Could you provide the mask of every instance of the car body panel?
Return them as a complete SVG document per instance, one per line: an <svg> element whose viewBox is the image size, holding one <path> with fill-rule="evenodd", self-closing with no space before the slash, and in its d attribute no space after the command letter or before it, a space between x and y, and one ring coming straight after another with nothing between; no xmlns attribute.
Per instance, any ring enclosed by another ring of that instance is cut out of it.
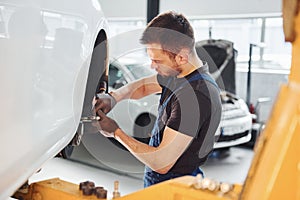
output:
<svg viewBox="0 0 300 200"><path fill-rule="evenodd" d="M76 131L81 115L89 66L95 40L99 31L108 28L99 3L94 0L38 0L34 1L6 0L0 0L0 20L2 24L0 32L0 69L1 77L0 81L1 97L1 141L0 145L2 152L0 172L1 179L0 184L0 200L8 197L34 173L41 167L44 162L53 157L65 146L69 143Z"/></svg>

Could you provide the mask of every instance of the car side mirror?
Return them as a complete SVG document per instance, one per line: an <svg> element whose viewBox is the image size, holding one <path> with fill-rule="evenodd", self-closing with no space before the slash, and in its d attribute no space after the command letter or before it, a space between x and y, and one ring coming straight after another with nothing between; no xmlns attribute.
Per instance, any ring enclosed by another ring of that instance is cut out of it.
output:
<svg viewBox="0 0 300 200"><path fill-rule="evenodd" d="M115 90L116 89L120 88L125 85L126 85L126 81L124 80L119 80L121 79L117 80L116 80L112 86Z"/></svg>

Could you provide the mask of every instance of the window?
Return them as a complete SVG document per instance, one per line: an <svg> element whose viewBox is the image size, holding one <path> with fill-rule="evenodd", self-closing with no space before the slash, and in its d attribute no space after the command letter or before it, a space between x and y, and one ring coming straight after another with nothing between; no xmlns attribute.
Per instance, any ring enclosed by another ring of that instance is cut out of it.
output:
<svg viewBox="0 0 300 200"><path fill-rule="evenodd" d="M234 43L234 47L237 51L237 67L243 68L247 68L247 64L249 59L249 48L250 44L266 43L264 48L253 48L252 59L253 67L257 67L269 69L269 68L289 70L291 59L291 44L284 41L284 37L282 23L282 18L280 14L272 14L274 15L262 16L252 16L246 17L232 16L228 15L227 18L216 18L219 16L210 16L209 18L195 17L189 19L194 29L196 41L209 39L211 34L211 39L223 39L228 40ZM112 32L112 35L116 35L138 29L143 29L146 25L145 19L128 18L124 20L116 19L117 20L111 19L109 21ZM130 45L131 41L121 41L127 43ZM140 38L132 37L132 39L138 40Z"/></svg>
<svg viewBox="0 0 300 200"><path fill-rule="evenodd" d="M108 83L110 87L116 88L116 84L118 84L118 82L122 83L126 82L123 76L123 72L120 70L115 66L111 63L109 66L109 83Z"/></svg>

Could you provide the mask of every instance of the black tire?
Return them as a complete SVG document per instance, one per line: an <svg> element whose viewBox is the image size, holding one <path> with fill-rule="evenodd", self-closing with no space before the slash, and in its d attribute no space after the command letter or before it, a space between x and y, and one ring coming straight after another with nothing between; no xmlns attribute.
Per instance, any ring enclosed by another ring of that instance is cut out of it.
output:
<svg viewBox="0 0 300 200"><path fill-rule="evenodd" d="M151 132L154 126L156 119L156 117L148 113L143 113L145 114L142 114L136 119L133 132L133 137L138 140L144 143L148 144L149 141L151 136Z"/></svg>
<svg viewBox="0 0 300 200"><path fill-rule="evenodd" d="M264 126L265 125L261 124L258 129L252 129L251 132L251 137L250 141L242 145L244 146L248 148L249 148L253 149L255 145L257 140L264 128Z"/></svg>
<svg viewBox="0 0 300 200"><path fill-rule="evenodd" d="M69 145L66 146L61 152L61 156L66 159L70 159L74 149L74 146L73 146L69 144Z"/></svg>
<svg viewBox="0 0 300 200"><path fill-rule="evenodd" d="M210 153L209 158L218 159L223 159L228 157L229 155L230 157L230 147L225 147L221 148L215 149Z"/></svg>

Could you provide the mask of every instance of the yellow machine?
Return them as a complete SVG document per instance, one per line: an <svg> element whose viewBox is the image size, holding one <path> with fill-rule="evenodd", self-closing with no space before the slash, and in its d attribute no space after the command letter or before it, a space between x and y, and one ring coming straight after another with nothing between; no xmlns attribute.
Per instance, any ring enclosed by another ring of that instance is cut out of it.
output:
<svg viewBox="0 0 300 200"><path fill-rule="evenodd" d="M300 0L287 0L283 2L283 9L284 29L286 41L292 42L292 65L288 83L282 86L268 122L255 147L255 154L244 185L218 183L218 182L198 177L187 176L167 181L122 197L117 198L121 200L152 200L156 199L169 200L210 200L214 199L225 200L233 200L237 199L248 200L300 200L300 100ZM35 183L30 186L31 191L25 195L19 194L24 200L29 199L97 199L94 197L81 196L77 185L63 182L58 183L58 179ZM62 192L61 190L68 190Z"/></svg>

